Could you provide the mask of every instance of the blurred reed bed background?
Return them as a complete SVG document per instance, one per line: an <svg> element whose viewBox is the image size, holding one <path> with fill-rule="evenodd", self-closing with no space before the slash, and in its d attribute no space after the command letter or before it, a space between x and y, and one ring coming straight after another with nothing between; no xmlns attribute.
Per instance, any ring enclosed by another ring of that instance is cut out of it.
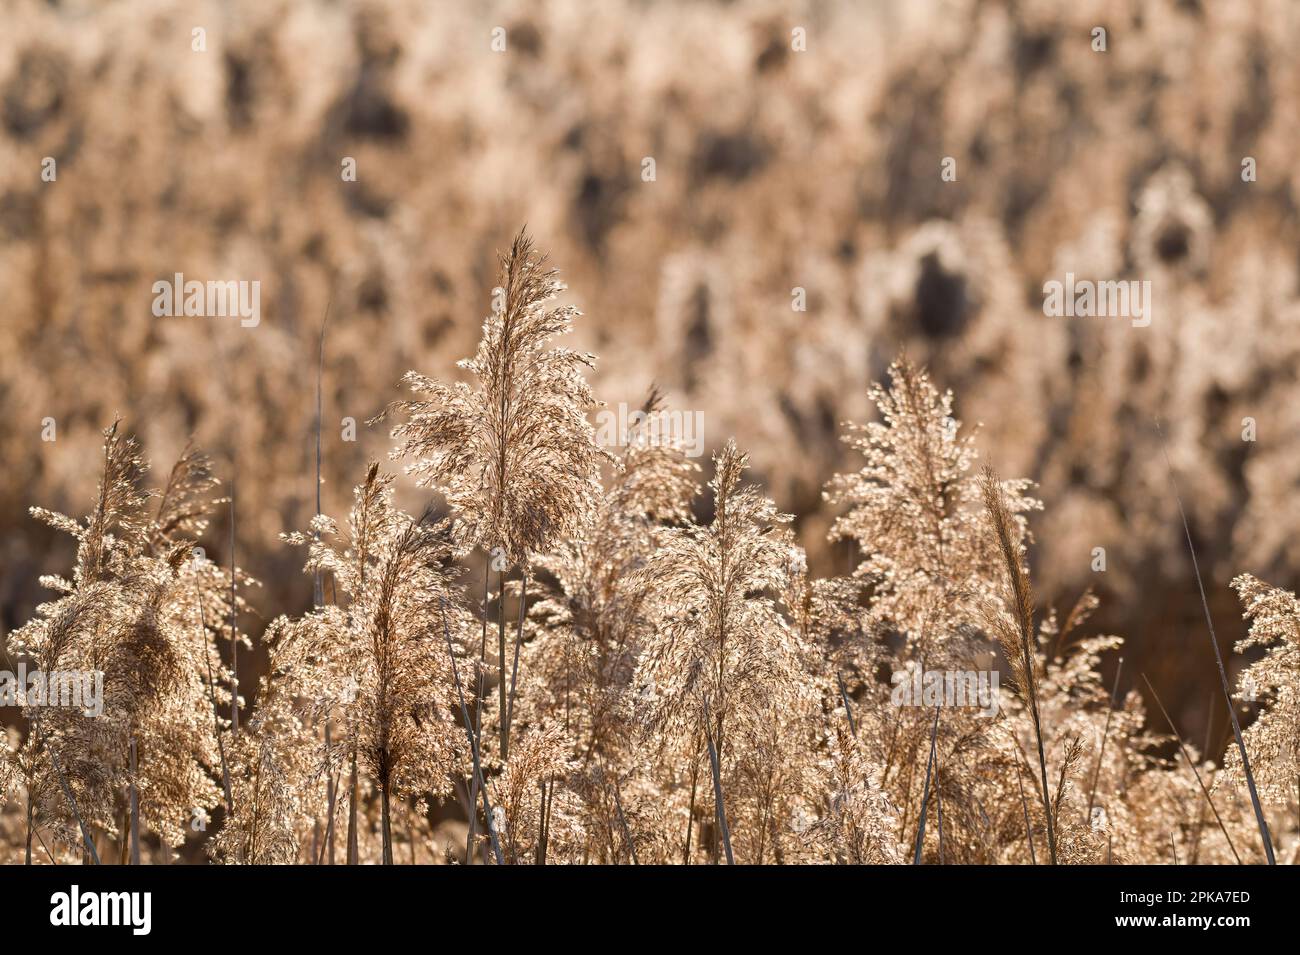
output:
<svg viewBox="0 0 1300 955"><path fill-rule="evenodd" d="M1031 478L1049 507L1031 517L1033 574L1040 600L1068 607L1088 585L1102 597L1097 626L1128 636L1123 688L1146 672L1188 738L1201 739L1215 682L1191 570L1152 420L1162 417L1224 648L1246 631L1229 579L1244 571L1294 590L1300 506L1297 244L1300 10L1288 2L600 3L250 2L12 2L0 38L0 303L0 620L8 633L30 618L42 596L37 576L67 568L68 544L26 514L34 503L75 514L94 496L103 431L119 413L161 468L192 438L211 453L217 477L238 480L236 560L263 585L245 595L263 620L312 606L312 582L278 534L305 527L315 511L316 358L322 317L331 312L323 363L323 511L344 512L367 461L387 453L386 434L363 423L392 399L407 368L442 374L475 347L502 251L523 221L562 268L582 313L573 345L601 355L589 381L604 402L636 406L655 382L673 407L703 412L709 453L734 436L819 574L848 573L860 554L825 537L838 511L821 497L825 479L860 465L840 439L842 421L872 418L868 387L901 349L955 397L954 411L1002 474ZM1041 284L1068 271L1083 277L1133 277L1153 282L1153 323L1045 317ZM151 284L175 274L262 282L262 323L153 317ZM215 553L229 537L228 515L216 512L205 543ZM266 663L262 646L244 673L248 691ZM1089 31L1106 27L1108 51L1093 52ZM57 181L40 181L43 157L57 160ZM1242 441L1242 418L1257 419L1258 441ZM1245 156L1257 160L1258 182L1241 181ZM43 418L57 421L57 442L41 441ZM343 157L356 159L357 182L339 176ZM807 312L790 308L793 288L807 290ZM341 440L342 418L358 422L356 442ZM415 509L426 497L404 484L399 495ZM1107 572L1092 571L1094 547L1106 548ZM506 28L507 52L490 49L496 26ZM938 175L947 156L957 159L955 183ZM206 30L206 52L191 50L192 29ZM790 49L794 28L806 29L807 50Z"/></svg>

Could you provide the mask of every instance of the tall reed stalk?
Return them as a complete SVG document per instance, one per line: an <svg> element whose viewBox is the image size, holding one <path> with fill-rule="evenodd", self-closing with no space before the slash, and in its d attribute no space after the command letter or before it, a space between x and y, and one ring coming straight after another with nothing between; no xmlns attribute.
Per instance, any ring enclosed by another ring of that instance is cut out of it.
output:
<svg viewBox="0 0 1300 955"><path fill-rule="evenodd" d="M1010 651L1009 661L1017 678L1017 688L1030 710L1037 749L1041 780L1041 794L1046 825L1051 865L1058 863L1055 822L1050 799L1043 730L1039 711L1034 641L1032 593L1021 547L1013 528L1013 519L1001 484L992 468L985 467L982 486L985 506L1001 552L1009 580L1013 615L1018 632L1018 640L1003 639L1004 651Z"/></svg>
<svg viewBox="0 0 1300 955"><path fill-rule="evenodd" d="M1178 507L1192 563L1222 690L1242 764L1265 855L1269 865L1276 864L1273 846L1268 826L1259 798L1256 784L1233 701L1208 602L1186 514L1178 487L1175 471L1169 456L1162 429L1157 419L1155 425L1167 467L1172 492Z"/></svg>

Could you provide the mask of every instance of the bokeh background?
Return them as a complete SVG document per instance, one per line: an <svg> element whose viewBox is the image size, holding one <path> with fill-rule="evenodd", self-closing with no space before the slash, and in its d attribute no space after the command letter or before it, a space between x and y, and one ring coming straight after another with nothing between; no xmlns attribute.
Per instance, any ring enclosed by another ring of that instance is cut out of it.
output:
<svg viewBox="0 0 1300 955"><path fill-rule="evenodd" d="M324 510L340 514L367 460L387 452L386 435L362 423L394 397L405 369L447 377L475 345L495 281L495 257L524 222L563 273L584 316L574 343L601 356L593 381L604 401L637 403L655 381L675 407L702 412L710 449L735 435L781 509L794 513L816 572L846 572L854 555L825 544L824 480L859 465L839 441L840 421L867 417L866 389L900 348L929 367L1000 472L1040 482L1032 569L1043 604L1069 605L1089 585L1104 597L1099 626L1129 639L1124 685L1146 671L1190 738L1200 740L1215 680L1201 610L1153 419L1163 418L1224 648L1244 632L1228 579L1246 571L1293 590L1300 548L1299 413L1300 7L1289 0L910 0L904 2L596 2L4 0L0 45L0 626L13 630L42 598L36 577L71 566L70 545L26 516L34 503L82 515L94 494L102 429L119 413L163 474L191 435L239 482L237 560L265 584L252 599L265 618L309 606L312 584L278 534L304 527L313 510L315 379L319 325L332 302L324 359ZM1153 323L1044 317L1042 283L1065 275L1152 281ZM190 278L261 281L262 322L153 317L151 284L178 271ZM219 553L229 529L218 520L206 543ZM358 441L341 440L342 417L357 419ZM1091 570L1093 547L1106 548L1107 572ZM956 160L956 182L940 179L944 156ZM1256 419L1257 441L1242 441L1243 417ZM57 441L40 440L45 417L56 419ZM806 289L807 311L791 309L793 288ZM1255 159L1257 181L1242 181L1243 158ZM44 158L56 160L57 180L41 181ZM357 182L342 179L344 157L356 160ZM506 51L491 49L495 27L505 28ZM1106 52L1092 49L1096 26L1106 29Z"/></svg>

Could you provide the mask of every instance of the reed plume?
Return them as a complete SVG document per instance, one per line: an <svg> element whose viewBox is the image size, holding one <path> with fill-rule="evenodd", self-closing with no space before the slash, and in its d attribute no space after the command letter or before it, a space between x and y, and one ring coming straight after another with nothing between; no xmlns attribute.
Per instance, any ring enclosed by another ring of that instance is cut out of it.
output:
<svg viewBox="0 0 1300 955"><path fill-rule="evenodd" d="M553 338L570 332L579 311L571 305L551 306L565 287L522 229L501 259L501 283L475 356L458 363L473 382L449 385L410 371L402 382L420 398L393 403L383 416L405 416L392 430L394 459L412 459L405 469L421 486L440 490L455 516L457 539L482 548L499 564L498 633L498 719L501 760L508 759L509 728L504 603L506 563L521 568L525 598L530 558L573 530L598 499L601 455L585 411L597 402L581 372L593 366L594 356L550 345ZM521 600L520 627L526 612Z"/></svg>
<svg viewBox="0 0 1300 955"><path fill-rule="evenodd" d="M394 506L393 479L373 463L357 489L345 539L336 545L337 526L324 516L313 521L312 535L289 534L289 542L310 548L305 570L310 574L330 573L347 605L318 608L299 620L286 622L280 642L280 665L316 674L314 685L300 686L299 692L308 691L321 719L338 707L348 728L350 755L379 788L382 862L392 864L392 799L406 792L435 796L449 790L450 772L463 760L455 714L453 688L447 657L441 650L440 613L450 599L455 571L445 565L455 551L447 521L437 521L430 510L414 518ZM360 795L354 783L349 811L354 814ZM349 824L355 840L356 822Z"/></svg>

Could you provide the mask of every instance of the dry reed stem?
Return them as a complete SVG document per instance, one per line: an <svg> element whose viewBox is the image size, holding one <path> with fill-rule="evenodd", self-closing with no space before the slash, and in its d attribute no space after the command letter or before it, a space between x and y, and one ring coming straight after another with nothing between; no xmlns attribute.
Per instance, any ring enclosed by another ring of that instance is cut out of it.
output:
<svg viewBox="0 0 1300 955"><path fill-rule="evenodd" d="M1195 761L1191 757L1178 730L1151 683L1143 672L1142 678L1175 737L1185 761L1191 769L1202 792L1238 864L1243 864L1229 833L1221 817L1210 792L1202 779Z"/></svg>
<svg viewBox="0 0 1300 955"><path fill-rule="evenodd" d="M1232 701L1230 689L1204 587L1185 509L1178 489L1176 476L1160 424L1156 419L1155 426L1167 467L1171 488L1177 504L1194 570L1196 580L1220 679L1221 686L1244 771L1252 804L1266 857L1269 865L1276 864L1272 841L1260 801L1240 726Z"/></svg>

